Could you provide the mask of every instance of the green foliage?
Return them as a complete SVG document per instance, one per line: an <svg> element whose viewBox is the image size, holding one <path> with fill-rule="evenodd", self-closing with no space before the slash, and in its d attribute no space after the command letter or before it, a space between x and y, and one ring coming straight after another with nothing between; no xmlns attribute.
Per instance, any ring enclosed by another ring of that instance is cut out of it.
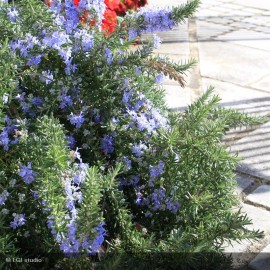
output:
<svg viewBox="0 0 270 270"><path fill-rule="evenodd" d="M69 14L62 16L64 11L70 12L68 5L58 9L62 17L51 14L45 6L36 0L18 1L17 9L20 15L14 21L7 8L8 4L1 4L0 23L3 27L0 36L0 116L1 120L0 147L0 256L22 258L39 258L43 261L37 264L0 262L0 269L27 269L115 269L230 269L231 259L224 256L222 249L224 243L236 240L262 238L262 231L248 231L245 226L251 223L250 219L239 211L232 211L233 207L238 206L238 200L233 191L235 187L234 172L238 159L228 153L221 140L229 128L262 123L264 119L251 116L218 106L219 99L211 88L184 112L173 113L167 108L164 96L164 90L158 82L159 76L166 75L184 85L184 75L194 64L194 60L176 64L167 58L152 55L154 42L142 41L139 47L131 47L137 38L129 39L129 27L146 30L144 13L137 17L129 13L126 18L119 20L122 24L112 35L104 35L89 17L88 24L77 24L74 30L66 29L70 24L65 21ZM199 1L193 0L167 14L174 23L181 22L195 11ZM61 19L67 24L61 26ZM76 13L77 7L71 10ZM90 15L96 11L91 9Z"/></svg>
<svg viewBox="0 0 270 270"><path fill-rule="evenodd" d="M193 1L188 1L187 3L173 9L172 16L178 23L182 23L184 20L184 18L191 17L194 12L198 9L200 2L200 0L191 0Z"/></svg>

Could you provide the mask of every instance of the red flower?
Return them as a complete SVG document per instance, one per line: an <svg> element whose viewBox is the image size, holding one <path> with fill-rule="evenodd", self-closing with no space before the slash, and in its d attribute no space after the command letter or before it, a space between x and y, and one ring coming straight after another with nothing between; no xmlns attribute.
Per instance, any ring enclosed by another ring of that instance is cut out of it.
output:
<svg viewBox="0 0 270 270"><path fill-rule="evenodd" d="M104 31L106 36L114 32L117 26L117 15L115 11L108 9L106 9L104 13L104 17L102 21L102 28Z"/></svg>
<svg viewBox="0 0 270 270"><path fill-rule="evenodd" d="M107 7L104 13L104 17L102 21L102 25L101 26L104 31L106 36L114 32L117 26L117 15L120 16L124 16L126 13L127 9L136 9L139 7L144 6L147 2L147 0L105 0L104 3L105 3ZM84 10L84 14L79 16L80 22L83 23L87 23L88 16L88 12ZM52 1L53 0L44 0L46 5L50 6ZM80 1L80 0L73 0L73 2L77 7ZM95 25L95 21L91 21L89 25L94 26Z"/></svg>
<svg viewBox="0 0 270 270"><path fill-rule="evenodd" d="M49 6L50 8L51 0L45 0L45 2L44 0L45 4Z"/></svg>

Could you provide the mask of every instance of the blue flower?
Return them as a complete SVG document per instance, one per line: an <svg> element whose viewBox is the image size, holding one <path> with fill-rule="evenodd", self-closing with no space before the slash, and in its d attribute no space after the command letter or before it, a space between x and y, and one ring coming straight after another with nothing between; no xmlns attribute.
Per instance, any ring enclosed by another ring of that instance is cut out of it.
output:
<svg viewBox="0 0 270 270"><path fill-rule="evenodd" d="M136 75L139 76L142 72L142 71L141 67L136 67Z"/></svg>
<svg viewBox="0 0 270 270"><path fill-rule="evenodd" d="M107 61L107 64L110 65L111 65L111 64L113 60L113 56L112 51L108 48L106 48L105 51L104 56Z"/></svg>
<svg viewBox="0 0 270 270"><path fill-rule="evenodd" d="M98 114L94 116L94 122L96 123L100 123L101 121L101 116Z"/></svg>
<svg viewBox="0 0 270 270"><path fill-rule="evenodd" d="M140 180L140 177L138 176L133 176L131 179L130 184L134 186L138 186L137 185Z"/></svg>
<svg viewBox="0 0 270 270"><path fill-rule="evenodd" d="M164 164L163 160L162 162L161 160L157 166L151 166L150 164L150 167L149 171L151 179L152 178L157 178L159 175L163 173Z"/></svg>
<svg viewBox="0 0 270 270"><path fill-rule="evenodd" d="M94 39L93 35L90 35L87 30L82 29L84 30L80 30L75 33L74 36L77 41L81 43L82 48L84 52L91 50L94 45Z"/></svg>
<svg viewBox="0 0 270 270"><path fill-rule="evenodd" d="M29 161L27 166L21 166L19 175L21 176L26 184L30 184L31 182L35 180L36 174L37 173L33 171L31 167L32 165L31 161L30 163Z"/></svg>
<svg viewBox="0 0 270 270"><path fill-rule="evenodd" d="M42 71L42 77L41 75L40 80L46 83L47 84L49 84L53 82L53 78L54 78L52 73L50 72L52 71Z"/></svg>
<svg viewBox="0 0 270 270"><path fill-rule="evenodd" d="M153 36L154 48L156 49L160 47L162 41L160 37L155 34L153 34Z"/></svg>
<svg viewBox="0 0 270 270"><path fill-rule="evenodd" d="M135 143L132 148L132 153L135 154L136 157L141 157L142 155L142 151L147 149L147 146L144 144L140 142L139 144Z"/></svg>
<svg viewBox="0 0 270 270"><path fill-rule="evenodd" d="M129 40L135 39L140 35L140 31L138 29L134 28L130 28L128 32L128 33Z"/></svg>
<svg viewBox="0 0 270 270"><path fill-rule="evenodd" d="M11 22L16 22L17 19L19 14L15 7L11 8L7 8L7 14Z"/></svg>
<svg viewBox="0 0 270 270"><path fill-rule="evenodd" d="M162 83L164 79L164 75L161 73L157 75L155 79L155 81L156 83L161 84Z"/></svg>
<svg viewBox="0 0 270 270"><path fill-rule="evenodd" d="M60 97L59 98L59 99L61 102L59 106L59 108L63 109L69 107L73 105L73 102L70 95L66 95L65 93L62 93Z"/></svg>
<svg viewBox="0 0 270 270"><path fill-rule="evenodd" d="M109 153L113 153L114 149L114 144L113 146L114 140L112 136L108 137L109 136L105 135L104 136L101 140L101 148L105 154L106 155L111 154Z"/></svg>
<svg viewBox="0 0 270 270"><path fill-rule="evenodd" d="M54 220L48 220L47 222L47 226L48 228L52 228L53 227L55 223L54 224Z"/></svg>
<svg viewBox="0 0 270 270"><path fill-rule="evenodd" d="M68 135L67 137L68 141L68 147L70 148L74 148L76 144L76 140L75 139L72 135Z"/></svg>
<svg viewBox="0 0 270 270"><path fill-rule="evenodd" d="M42 40L43 44L47 47L49 47L55 49L60 50L62 45L66 44L71 42L68 34L67 34L63 31L59 31L57 30L52 33L46 33L46 31L45 30L46 35L45 36Z"/></svg>
<svg viewBox="0 0 270 270"><path fill-rule="evenodd" d="M14 213L13 216L14 216L14 220L11 222L10 223L10 227L14 229L16 229L16 228L21 226L25 224L26 220L25 218L25 214L18 214Z"/></svg>
<svg viewBox="0 0 270 270"><path fill-rule="evenodd" d="M126 170L130 170L132 166L131 165L131 160L129 159L125 156L123 157L123 161L125 164L125 168Z"/></svg>
<svg viewBox="0 0 270 270"><path fill-rule="evenodd" d="M123 94L122 102L127 103L129 102L132 97L133 93L133 91L127 91L125 90Z"/></svg>
<svg viewBox="0 0 270 270"><path fill-rule="evenodd" d="M66 241L62 243L61 242L60 249L61 250L66 254L70 254L73 253L73 249L69 241Z"/></svg>
<svg viewBox="0 0 270 270"><path fill-rule="evenodd" d="M88 237L85 237L82 243L82 248L84 249L88 249L90 245Z"/></svg>
<svg viewBox="0 0 270 270"><path fill-rule="evenodd" d="M153 128L152 128L151 124L148 120L146 114L141 114L138 118L137 116L137 121L138 129L141 131L145 129L149 130L147 131L150 132L151 132Z"/></svg>
<svg viewBox="0 0 270 270"><path fill-rule="evenodd" d="M9 133L5 130L4 129L0 135L0 145L3 145L4 150L7 151L8 151L9 147L10 140L8 134Z"/></svg>
<svg viewBox="0 0 270 270"><path fill-rule="evenodd" d="M82 112L81 111L79 115L75 115L72 113L70 114L69 119L70 123L76 126L76 128L80 128L84 122L85 120Z"/></svg>
<svg viewBox="0 0 270 270"><path fill-rule="evenodd" d="M143 33L151 33L161 31L167 31L171 29L175 26L176 26L176 21L171 18L172 11L169 9L166 10L162 9L155 9L151 8L143 7L135 14L128 14L125 16L135 17L141 21L142 21L140 28L130 28L129 31L129 39L134 39L138 36Z"/></svg>
<svg viewBox="0 0 270 270"><path fill-rule="evenodd" d="M138 192L137 194L135 203L138 205L141 205L142 203L143 196L142 193Z"/></svg>
<svg viewBox="0 0 270 270"><path fill-rule="evenodd" d="M40 55L32 56L30 57L27 63L28 66L36 66L41 62L41 58L44 56L42 54L38 54Z"/></svg>
<svg viewBox="0 0 270 270"><path fill-rule="evenodd" d="M32 104L39 107L43 105L44 101L41 97L34 97L32 100Z"/></svg>
<svg viewBox="0 0 270 270"><path fill-rule="evenodd" d="M1 195L0 193L0 205L4 205L6 200L7 200L8 196L9 196L9 192L6 191L8 190L4 190L2 193Z"/></svg>
<svg viewBox="0 0 270 270"><path fill-rule="evenodd" d="M104 240L104 236L106 235L106 230L102 227L106 224L103 222L102 222L96 227L95 228L97 232L97 236L96 237L93 241L91 245L91 251L92 253L96 253L99 249Z"/></svg>

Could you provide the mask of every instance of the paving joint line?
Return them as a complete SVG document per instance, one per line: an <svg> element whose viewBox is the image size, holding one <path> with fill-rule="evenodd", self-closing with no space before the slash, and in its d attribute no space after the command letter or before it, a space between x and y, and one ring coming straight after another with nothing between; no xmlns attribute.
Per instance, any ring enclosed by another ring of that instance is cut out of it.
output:
<svg viewBox="0 0 270 270"><path fill-rule="evenodd" d="M254 179L257 184L258 182L262 185L263 184L270 184L270 180L265 178L263 178L253 175L240 171L238 171L237 168L234 172L244 177L244 176L248 177L247 176Z"/></svg>
<svg viewBox="0 0 270 270"><path fill-rule="evenodd" d="M258 203L253 202L246 199L243 200L244 203L249 205L254 206L257 208L268 211L270 211L270 207L265 206Z"/></svg>
<svg viewBox="0 0 270 270"><path fill-rule="evenodd" d="M244 88L251 89L249 90L254 90L264 93L268 94L270 97L270 95L269 91L264 90L253 87L247 86L249 85L244 85L238 84L234 82L229 81L231 82L229 82L221 79L217 79L207 76L200 76L203 78L209 79L225 83L234 84L232 85L238 86ZM219 41L222 42L227 42L225 41ZM216 41L218 40L214 40L212 41ZM268 50L267 52L269 52Z"/></svg>

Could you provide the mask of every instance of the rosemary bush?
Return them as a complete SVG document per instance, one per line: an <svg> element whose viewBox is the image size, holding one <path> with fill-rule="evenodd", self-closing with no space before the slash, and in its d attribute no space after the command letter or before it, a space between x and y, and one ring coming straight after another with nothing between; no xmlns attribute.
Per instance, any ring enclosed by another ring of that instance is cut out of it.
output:
<svg viewBox="0 0 270 270"><path fill-rule="evenodd" d="M182 6L164 10L143 8L119 18L116 30L108 35L101 30L102 17L105 7L102 0L81 0L77 6L71 1L53 1L50 8L36 0L25 0L13 2L0 1L0 130L0 243L0 269L218 269L230 269L230 259L222 255L222 245L227 241L259 238L263 233L256 231L248 231L244 226L251 223L247 216L231 210L238 202L233 192L235 185L234 174L237 158L228 154L221 142L222 137L229 128L257 123L261 120L218 106L219 98L214 95L211 88L184 112L173 113L167 108L160 82L166 74L183 85L183 75L195 62L190 61L183 65L174 63L167 59L152 55L153 49L159 45L159 38L153 34L153 40L140 40L140 46L131 48L141 34L169 30L189 17L197 7L200 1L194 0Z"/></svg>

